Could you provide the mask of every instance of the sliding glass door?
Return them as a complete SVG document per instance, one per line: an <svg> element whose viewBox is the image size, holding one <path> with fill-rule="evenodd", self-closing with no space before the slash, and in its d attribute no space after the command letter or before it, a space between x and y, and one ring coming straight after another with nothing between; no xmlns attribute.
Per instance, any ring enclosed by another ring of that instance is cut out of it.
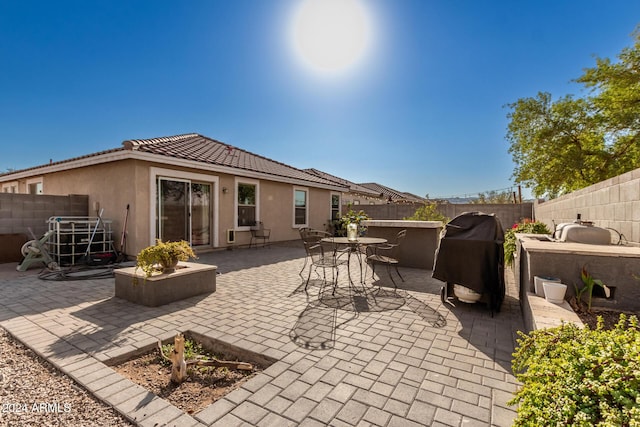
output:
<svg viewBox="0 0 640 427"><path fill-rule="evenodd" d="M195 183L191 182L191 242L193 246L209 245L211 242L211 222L212 218L211 211L211 184Z"/></svg>
<svg viewBox="0 0 640 427"><path fill-rule="evenodd" d="M192 246L210 245L212 234L211 226L212 222L211 184L194 182L185 179L158 177L157 187L158 191L156 223L156 236L164 241L173 241L184 240L190 242Z"/></svg>

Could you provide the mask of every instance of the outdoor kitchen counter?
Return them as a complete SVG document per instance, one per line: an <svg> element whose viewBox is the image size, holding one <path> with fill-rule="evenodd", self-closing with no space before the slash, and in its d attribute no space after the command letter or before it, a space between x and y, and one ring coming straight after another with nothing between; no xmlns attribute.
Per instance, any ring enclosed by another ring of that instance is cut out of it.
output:
<svg viewBox="0 0 640 427"><path fill-rule="evenodd" d="M575 286L582 287L581 271L583 267L596 279L600 279L608 286L614 289L611 297L598 296L594 298L594 306L622 310L640 310L640 282L637 278L640 274L640 247L612 245L601 245L567 242L558 242L546 239L541 235L518 234L516 256L514 263L514 268L522 302L528 292L534 292L534 276L555 277L567 285L567 300L575 294Z"/></svg>
<svg viewBox="0 0 640 427"><path fill-rule="evenodd" d="M361 223L367 227L366 237L378 237L387 239L390 243L394 243L398 232L405 229L407 230L406 238L401 246L399 264L400 266L432 270L435 256L435 252L438 246L439 238L443 225L441 221L419 221L397 220L366 220Z"/></svg>
<svg viewBox="0 0 640 427"><path fill-rule="evenodd" d="M537 235L521 234L517 236L521 239L521 247L529 252L567 253L579 255L594 255L614 257L627 257L640 258L640 247L615 245L600 245L566 242L559 242L548 240L540 240Z"/></svg>

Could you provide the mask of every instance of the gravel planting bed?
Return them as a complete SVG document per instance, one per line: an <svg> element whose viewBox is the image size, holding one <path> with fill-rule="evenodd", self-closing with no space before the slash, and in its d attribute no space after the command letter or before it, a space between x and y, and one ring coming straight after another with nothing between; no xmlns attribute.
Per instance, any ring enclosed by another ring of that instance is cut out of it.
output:
<svg viewBox="0 0 640 427"><path fill-rule="evenodd" d="M94 426L117 427L134 425L118 414L115 410L98 400L48 363L11 337L4 329L0 328L0 426Z"/></svg>

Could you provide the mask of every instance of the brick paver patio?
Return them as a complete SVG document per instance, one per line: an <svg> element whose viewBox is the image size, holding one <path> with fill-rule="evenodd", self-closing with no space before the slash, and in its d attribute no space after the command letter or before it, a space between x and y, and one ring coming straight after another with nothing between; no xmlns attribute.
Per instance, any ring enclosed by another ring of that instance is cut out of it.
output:
<svg viewBox="0 0 640 427"><path fill-rule="evenodd" d="M292 242L264 248L221 251L203 255L198 261L218 265L217 291L205 297L198 297L155 308L138 306L113 297L114 280L44 281L33 275L0 276L0 325L86 388L139 425L299 426L510 426L516 413L506 405L517 385L509 367L517 330L523 330L522 314L511 279L501 312L492 317L485 305L459 303L457 307L441 304L439 293L441 283L431 278L431 271L401 268L405 281L395 293L382 268L380 286L365 293L353 293L343 284L334 295L313 282L307 293L299 273L305 261L302 246ZM173 336L176 332L190 330L270 357L277 361L237 390L191 417L115 372L104 363Z"/></svg>

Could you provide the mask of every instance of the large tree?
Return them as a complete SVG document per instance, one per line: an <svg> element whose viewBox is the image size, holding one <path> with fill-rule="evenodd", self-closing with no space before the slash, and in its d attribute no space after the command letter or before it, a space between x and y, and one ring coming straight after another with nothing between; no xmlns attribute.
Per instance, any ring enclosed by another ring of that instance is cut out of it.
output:
<svg viewBox="0 0 640 427"><path fill-rule="evenodd" d="M640 167L640 31L636 30L633 35L635 42L633 46L623 49L615 63L608 59L596 58L596 67L584 69L584 74L575 81L586 86L588 95L580 98L568 94L554 101L549 93L541 92L535 97L520 99L508 106L511 110L507 116L509 120L507 138L510 142L509 150L516 166L513 175L515 181L531 189L535 196L547 195L551 197L570 192Z"/></svg>

